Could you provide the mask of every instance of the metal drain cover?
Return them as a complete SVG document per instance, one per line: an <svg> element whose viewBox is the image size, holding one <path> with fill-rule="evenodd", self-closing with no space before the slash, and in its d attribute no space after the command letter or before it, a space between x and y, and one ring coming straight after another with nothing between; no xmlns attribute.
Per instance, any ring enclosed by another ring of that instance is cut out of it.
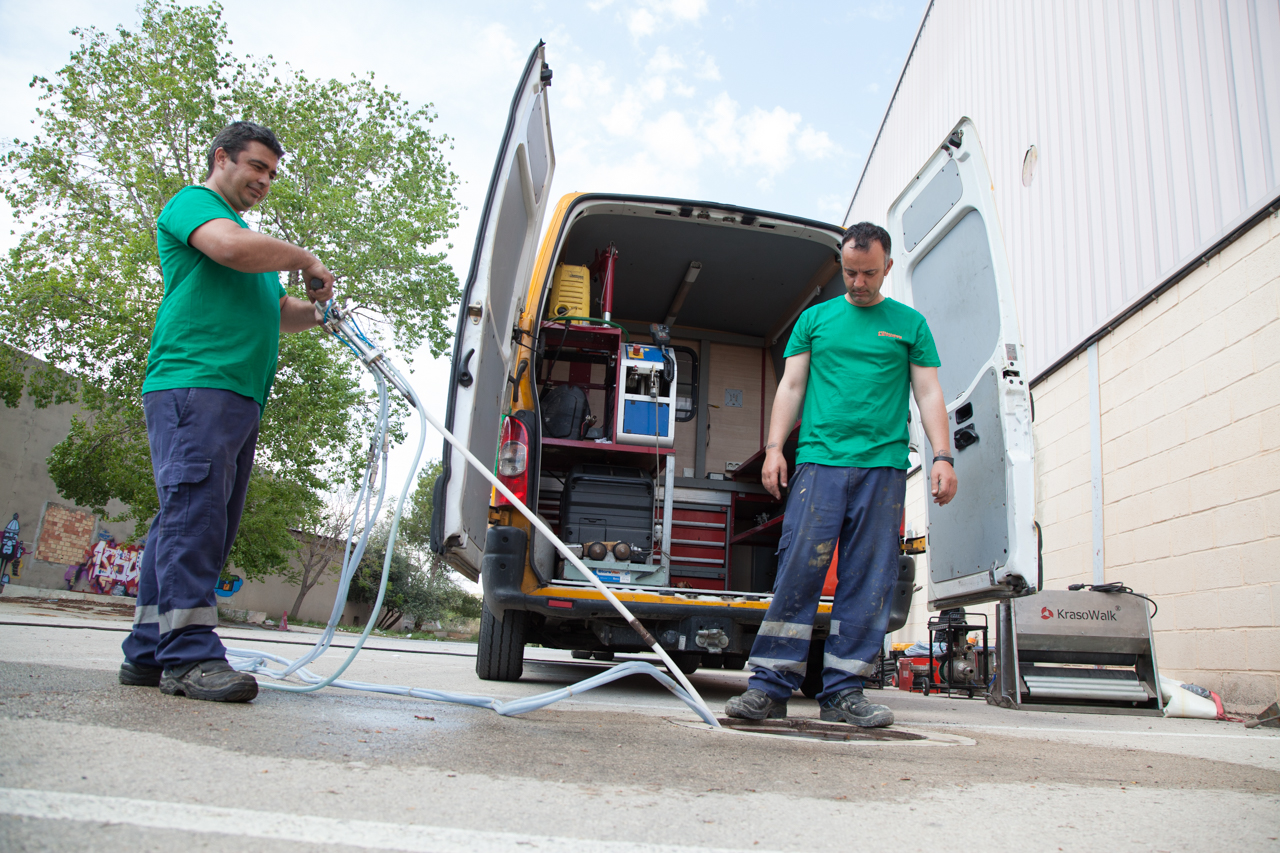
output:
<svg viewBox="0 0 1280 853"><path fill-rule="evenodd" d="M831 742L875 741L907 742L928 740L928 736L892 728L863 728L842 723L835 723L803 718L770 719L757 721L723 717L718 719L722 726L733 731Z"/></svg>

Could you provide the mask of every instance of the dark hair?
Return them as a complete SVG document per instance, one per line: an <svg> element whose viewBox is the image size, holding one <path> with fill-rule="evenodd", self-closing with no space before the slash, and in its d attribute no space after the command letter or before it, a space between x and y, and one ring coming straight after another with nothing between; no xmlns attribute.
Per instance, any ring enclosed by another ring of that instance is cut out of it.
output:
<svg viewBox="0 0 1280 853"><path fill-rule="evenodd" d="M848 243L852 242L855 248L862 251L866 251L873 240L880 243L887 259L891 254L891 241L889 233L883 228L871 222L861 222L848 227L840 243L841 251Z"/></svg>
<svg viewBox="0 0 1280 853"><path fill-rule="evenodd" d="M214 167L216 150L220 148L226 151L232 162L238 162L238 154L246 149L250 142L259 142L268 148L278 157L284 155L284 150L274 134L270 129L248 121L236 121L222 129L213 140L208 150L206 180L211 176Z"/></svg>

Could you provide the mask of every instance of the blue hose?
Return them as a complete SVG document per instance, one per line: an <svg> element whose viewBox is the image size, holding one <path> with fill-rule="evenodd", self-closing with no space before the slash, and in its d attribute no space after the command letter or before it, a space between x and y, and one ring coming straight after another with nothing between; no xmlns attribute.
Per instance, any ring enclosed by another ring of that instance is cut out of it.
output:
<svg viewBox="0 0 1280 853"><path fill-rule="evenodd" d="M347 600L350 583L365 553L372 522L381 511L388 479L385 472L378 487L375 505L372 491L376 448L381 448L382 471L387 472L386 440L389 429L389 396L384 373L388 372L418 414L420 433L415 455L392 518L377 596L371 613L379 614L386 592L392 556L405 501L417 475L426 438L427 418L416 394L400 374L383 359L378 372L347 337L351 333L344 324L349 322L358 340L376 352L377 348L362 332L349 314L342 316L337 310L330 321L332 302L325 305L324 325L361 360L376 380L380 411L375 425L370 462L357 497L356 508L364 507L365 524L357 542L355 534L356 512L352 517L334 604L327 626L313 648L295 661L271 653L228 647L228 660L235 669L267 677L259 682L263 688L294 693L314 692L329 686L487 708L507 717L535 710L635 674L649 674L687 705L708 725L720 726L706 704L652 664L639 661L624 663L570 686L529 697L503 702L493 698L395 685L385 685L340 679L364 646L377 620L371 617L350 652L333 674L323 677L305 668L329 649ZM280 683L294 675L304 683ZM284 666L279 669L267 665L268 661Z"/></svg>

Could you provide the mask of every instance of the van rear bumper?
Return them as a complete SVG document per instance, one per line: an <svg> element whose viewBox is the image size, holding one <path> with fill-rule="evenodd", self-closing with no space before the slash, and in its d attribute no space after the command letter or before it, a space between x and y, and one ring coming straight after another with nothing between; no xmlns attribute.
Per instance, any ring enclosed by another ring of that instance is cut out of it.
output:
<svg viewBox="0 0 1280 853"><path fill-rule="evenodd" d="M552 618L588 620L619 617L613 606L593 591L590 598L582 597L581 587L566 588L564 597L557 596L545 586L539 594L528 594L521 590L527 557L528 535L522 528L507 526L495 526L488 529L481 573L486 606L500 620L507 609L538 613ZM687 603L631 600L624 603L638 619L654 622L680 621L695 616L706 619L723 619L742 626L758 626L764 619L768 602L761 600L757 606L744 606L740 602L721 604L701 601ZM824 634L830 626L829 607L818 614L815 625Z"/></svg>

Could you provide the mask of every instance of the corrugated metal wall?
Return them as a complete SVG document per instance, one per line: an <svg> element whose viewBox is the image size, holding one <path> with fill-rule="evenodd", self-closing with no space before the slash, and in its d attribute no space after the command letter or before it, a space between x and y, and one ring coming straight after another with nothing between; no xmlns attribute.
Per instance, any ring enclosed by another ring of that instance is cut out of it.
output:
<svg viewBox="0 0 1280 853"><path fill-rule="evenodd" d="M1280 166L1280 0L936 0L926 16L845 221L884 221L889 206L956 122L965 114L974 120L991 170L1033 376L1043 371L1277 196L1277 170ZM1031 144L1038 148L1038 166L1030 186L1022 185L1023 158Z"/></svg>

